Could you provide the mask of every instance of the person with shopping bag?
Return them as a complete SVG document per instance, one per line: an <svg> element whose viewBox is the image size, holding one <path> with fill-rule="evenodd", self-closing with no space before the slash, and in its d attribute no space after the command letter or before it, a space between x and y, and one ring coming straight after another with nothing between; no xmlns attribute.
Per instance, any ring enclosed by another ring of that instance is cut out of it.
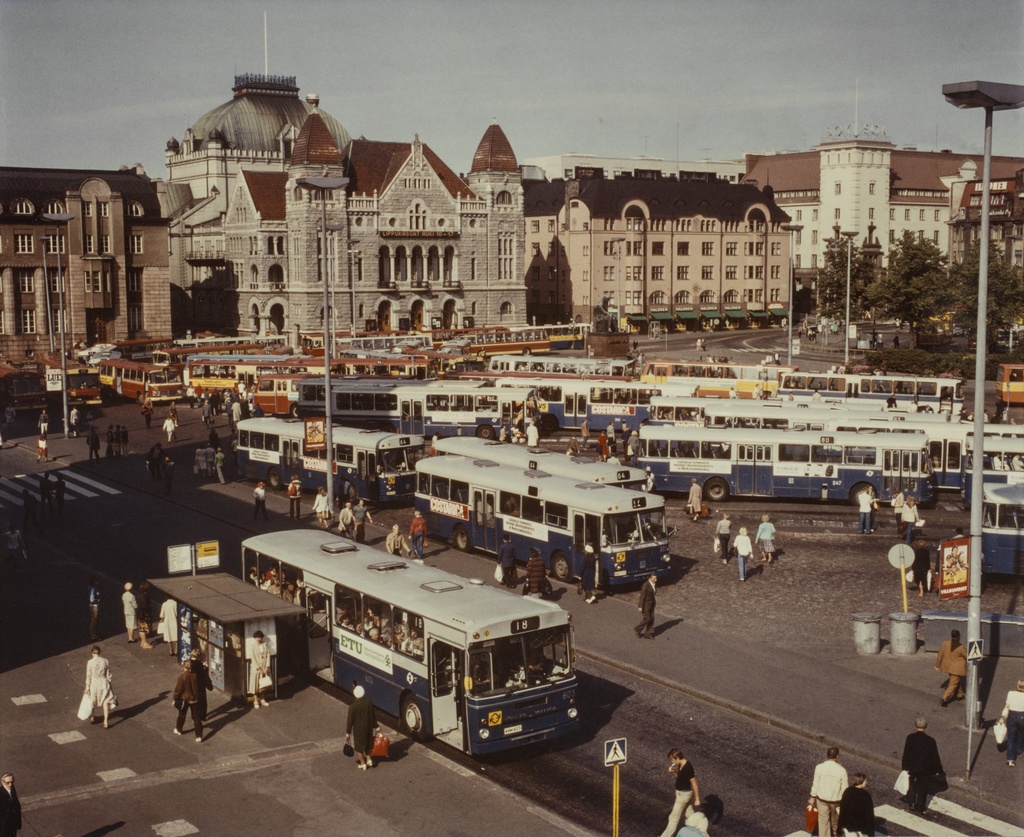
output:
<svg viewBox="0 0 1024 837"><path fill-rule="evenodd" d="M111 688L112 674L107 660L101 656L101 648L97 645L93 645L91 652L91 657L87 665L85 685L82 702L79 712L79 717L92 723L96 723L94 712L95 708L102 707L103 713L103 728L109 728L109 709L116 707L116 698Z"/></svg>
<svg viewBox="0 0 1024 837"><path fill-rule="evenodd" d="M374 706L366 696L364 688L357 684L353 690L354 700L349 709L347 718L345 744L351 743L356 755L358 769L365 770L373 766L372 750L374 743L375 737L381 730L376 718Z"/></svg>

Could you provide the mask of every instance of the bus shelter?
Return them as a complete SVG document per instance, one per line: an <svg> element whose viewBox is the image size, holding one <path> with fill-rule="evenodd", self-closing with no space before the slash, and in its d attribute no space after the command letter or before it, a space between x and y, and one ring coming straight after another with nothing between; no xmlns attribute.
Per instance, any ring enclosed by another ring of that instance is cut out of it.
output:
<svg viewBox="0 0 1024 837"><path fill-rule="evenodd" d="M148 580L150 585L175 602L179 637L178 662L188 659L193 649L198 648L207 665L213 686L235 698L247 699L249 692L249 673L252 657L253 633L262 631L271 653L271 671L276 695L279 674L294 673L293 666L281 655L281 648L288 644L284 638L298 630L302 632L305 615L304 608L280 597L269 595L257 586L224 573Z"/></svg>

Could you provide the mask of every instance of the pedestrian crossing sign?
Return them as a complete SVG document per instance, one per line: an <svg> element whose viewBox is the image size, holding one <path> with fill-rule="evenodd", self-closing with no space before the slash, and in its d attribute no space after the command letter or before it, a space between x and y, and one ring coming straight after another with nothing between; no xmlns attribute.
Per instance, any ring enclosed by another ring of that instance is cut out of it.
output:
<svg viewBox="0 0 1024 837"><path fill-rule="evenodd" d="M604 743L604 763L606 767L626 763L627 759L627 738L611 739Z"/></svg>
<svg viewBox="0 0 1024 837"><path fill-rule="evenodd" d="M967 660L973 662L978 662L983 659L983 640L975 640L968 643L968 651Z"/></svg>

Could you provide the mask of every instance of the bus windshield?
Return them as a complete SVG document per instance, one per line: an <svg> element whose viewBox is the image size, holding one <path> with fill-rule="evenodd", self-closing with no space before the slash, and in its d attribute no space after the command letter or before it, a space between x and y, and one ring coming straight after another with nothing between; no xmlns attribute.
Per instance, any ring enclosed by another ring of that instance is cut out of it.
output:
<svg viewBox="0 0 1024 837"><path fill-rule="evenodd" d="M651 542L667 538L664 522L664 510L659 509L608 515L604 519L604 545L610 546Z"/></svg>
<svg viewBox="0 0 1024 837"><path fill-rule="evenodd" d="M170 383L181 383L181 375L175 370L164 370L162 371L154 371L151 375L151 382L155 384Z"/></svg>
<svg viewBox="0 0 1024 837"><path fill-rule="evenodd" d="M415 469L415 464L422 453L422 448L391 448L381 450L378 461L383 474L405 473Z"/></svg>
<svg viewBox="0 0 1024 837"><path fill-rule="evenodd" d="M510 636L475 644L470 647L471 694L478 696L491 695L569 679L573 676L569 650L569 630L566 625L529 633Z"/></svg>

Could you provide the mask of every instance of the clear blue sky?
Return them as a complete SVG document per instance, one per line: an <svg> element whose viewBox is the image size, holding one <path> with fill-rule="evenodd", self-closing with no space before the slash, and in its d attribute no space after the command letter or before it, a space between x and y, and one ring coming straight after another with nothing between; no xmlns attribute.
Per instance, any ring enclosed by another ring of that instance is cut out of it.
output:
<svg viewBox="0 0 1024 837"><path fill-rule="evenodd" d="M297 77L302 96L312 91L355 137L408 141L417 133L457 171L468 171L476 144L493 118L501 124L519 159L575 150L604 155L677 157L684 159L737 158L747 151L806 150L825 139L828 126L877 123L896 145L977 153L982 146L982 112L956 110L941 98L942 83L976 79L1024 84L1024 4L1017 0L635 0L628 2L597 0L265 0L259 3L240 0L0 0L0 164L17 166L111 168L142 162L152 177L164 177L163 148L206 111L230 99L234 73L264 71L263 10L269 18L269 71ZM1024 110L995 116L995 153L1024 155Z"/></svg>

